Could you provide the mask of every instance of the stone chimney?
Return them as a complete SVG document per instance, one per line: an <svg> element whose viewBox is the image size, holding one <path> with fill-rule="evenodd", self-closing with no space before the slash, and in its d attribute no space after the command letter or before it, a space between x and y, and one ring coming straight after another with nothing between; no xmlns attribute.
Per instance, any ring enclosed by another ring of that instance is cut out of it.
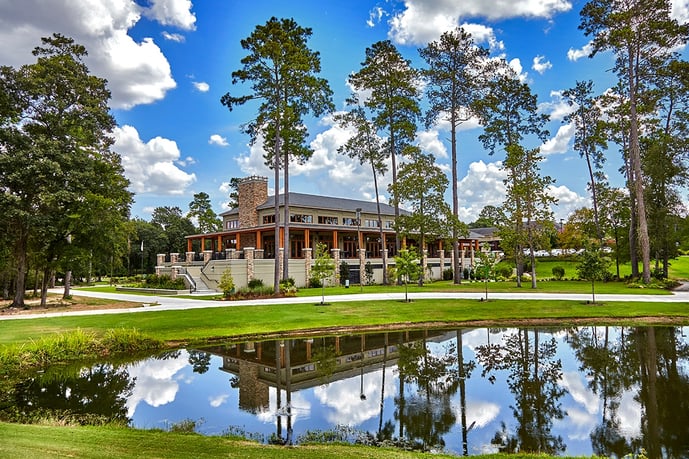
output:
<svg viewBox="0 0 689 459"><path fill-rule="evenodd" d="M241 180L238 189L239 213L239 228L246 228L254 227L259 225L257 207L265 203L268 197L268 181L267 177L251 176Z"/></svg>

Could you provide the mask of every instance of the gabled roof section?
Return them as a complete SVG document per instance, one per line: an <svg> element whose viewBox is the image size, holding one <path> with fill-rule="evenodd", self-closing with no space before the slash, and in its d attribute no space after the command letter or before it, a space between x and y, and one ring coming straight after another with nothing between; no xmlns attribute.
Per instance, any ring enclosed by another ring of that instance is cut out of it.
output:
<svg viewBox="0 0 689 459"><path fill-rule="evenodd" d="M317 209L339 211L348 211L355 212L357 208L362 208L362 213L373 214L377 214L377 207L375 202L364 201L351 199L289 192L289 196L290 206ZM392 216L396 215L394 207L387 204L381 203L381 215ZM258 206L258 210L270 209L274 207L274 196L269 196L265 203ZM284 194L279 196L279 205L284 206ZM406 214L409 212L400 209L400 214Z"/></svg>

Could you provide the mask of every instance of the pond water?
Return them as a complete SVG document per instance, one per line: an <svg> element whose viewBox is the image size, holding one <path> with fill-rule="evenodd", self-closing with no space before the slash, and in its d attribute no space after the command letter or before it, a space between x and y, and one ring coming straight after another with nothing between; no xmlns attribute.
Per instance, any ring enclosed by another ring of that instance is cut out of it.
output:
<svg viewBox="0 0 689 459"><path fill-rule="evenodd" d="M645 449L649 457L689 457L689 327L589 327L561 329L503 329L415 330L342 336L304 337L258 342L235 342L198 349L183 349L125 364L107 362L39 373L14 385L13 404L23 412L60 410L119 419L139 428L166 428L189 419L196 422L196 431L213 436L231 431L248 433L262 441L300 443L307 432L328 431L343 425L338 431L349 438L388 439L426 450L442 450L460 455L502 451L539 451L552 454L622 456Z"/></svg>

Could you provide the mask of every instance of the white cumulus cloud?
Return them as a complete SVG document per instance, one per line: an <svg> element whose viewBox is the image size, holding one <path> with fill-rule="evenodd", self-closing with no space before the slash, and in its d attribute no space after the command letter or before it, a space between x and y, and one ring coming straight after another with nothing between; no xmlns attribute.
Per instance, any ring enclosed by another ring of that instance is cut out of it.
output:
<svg viewBox="0 0 689 459"><path fill-rule="evenodd" d="M485 163L481 161L470 163L469 168L466 176L459 181L458 186L458 194L460 197L460 203L459 215L461 220L468 223L475 221L483 207L488 205L499 206L503 203L505 196L505 189L504 180L507 176L505 171L503 170L501 162Z"/></svg>
<svg viewBox="0 0 689 459"><path fill-rule="evenodd" d="M190 185L196 181L195 173L190 174L180 169L176 164L180 159L180 151L175 141L158 136L146 142L141 139L137 130L133 126L126 125L122 127L116 127L113 133L115 141L112 149L120 154L125 172L125 176L131 181L130 189L136 193L148 193L156 195L182 195Z"/></svg>
<svg viewBox="0 0 689 459"><path fill-rule="evenodd" d="M570 143L575 133L575 126L570 123L559 127L558 131L554 137L546 141L541 148L541 152L545 155L560 154L569 151L570 147Z"/></svg>
<svg viewBox="0 0 689 459"><path fill-rule="evenodd" d="M201 92L208 92L210 89L210 87L208 83L204 82L193 82L195 89Z"/></svg>
<svg viewBox="0 0 689 459"><path fill-rule="evenodd" d="M396 43L423 45L436 38L444 31L450 30L459 24L462 18L484 18L490 20L498 20L517 17L536 18L550 18L559 13L569 11L572 7L572 3L567 0L498 0L494 1L476 0L464 0L460 2L448 0L405 0L403 10L393 14L389 22L390 28L389 35Z"/></svg>
<svg viewBox="0 0 689 459"><path fill-rule="evenodd" d="M138 41L128 33L140 20L143 14L159 22L192 31L195 19L190 11L191 2L187 0L151 0L149 9L142 7L133 1L94 0L78 2L67 0L51 0L49 9L43 0L23 0L19 2L0 1L0 42L13 45L0 47L0 61L7 65L18 66L35 61L30 51L41 44L39 38L49 36L55 31L72 38L78 43L85 46L89 54L85 61L92 73L107 79L112 95L111 107L127 109L140 104L148 104L164 98L167 92L176 87L168 60L152 38L146 37ZM171 33L164 39L176 39Z"/></svg>
<svg viewBox="0 0 689 459"><path fill-rule="evenodd" d="M214 145L216 145L224 147L229 145L226 138L218 134L214 134L210 136L208 143Z"/></svg>
<svg viewBox="0 0 689 459"><path fill-rule="evenodd" d="M538 56L534 57L532 67L535 71L542 75L548 70L552 68L552 62L545 60L545 56Z"/></svg>
<svg viewBox="0 0 689 459"><path fill-rule="evenodd" d="M590 55L593 49L591 41L580 49L576 49L570 48L567 54L567 58L571 61L576 61L582 58L587 57Z"/></svg>

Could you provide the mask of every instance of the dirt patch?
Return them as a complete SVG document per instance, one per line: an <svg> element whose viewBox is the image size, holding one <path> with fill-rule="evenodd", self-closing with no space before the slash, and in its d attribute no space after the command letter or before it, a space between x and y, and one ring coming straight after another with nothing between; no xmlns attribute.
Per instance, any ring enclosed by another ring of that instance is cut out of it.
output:
<svg viewBox="0 0 689 459"><path fill-rule="evenodd" d="M142 307L142 303L137 303L121 301L96 299L83 297L74 297L68 300L64 300L61 296L48 296L46 306L41 306L40 298L26 298L24 308L19 308L11 307L12 301L0 301L0 314L5 315L27 315L60 312L65 312L89 310L121 309L137 307Z"/></svg>

